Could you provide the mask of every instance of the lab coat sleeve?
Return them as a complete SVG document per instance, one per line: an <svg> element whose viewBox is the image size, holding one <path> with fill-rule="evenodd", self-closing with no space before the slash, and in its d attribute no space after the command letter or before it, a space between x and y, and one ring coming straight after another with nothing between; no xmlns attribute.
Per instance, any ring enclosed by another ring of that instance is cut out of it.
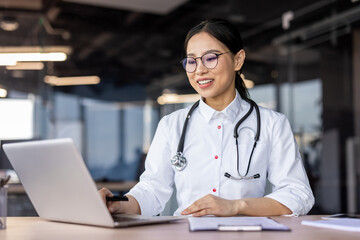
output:
<svg viewBox="0 0 360 240"><path fill-rule="evenodd" d="M171 153L169 143L169 131L167 123L167 117L163 117L160 121L151 145L148 152L145 163L145 171L140 177L140 181L127 193L133 196L138 202L140 206L142 215L151 216L156 215L162 212L173 191L174 173L170 163Z"/></svg>
<svg viewBox="0 0 360 240"><path fill-rule="evenodd" d="M272 193L266 196L279 202L289 208L295 216L308 214L314 204L314 198L302 161L300 153L292 132L290 124L284 115L280 115L276 122L275 122L272 130L271 145L271 149L269 157L268 179L273 186Z"/></svg>

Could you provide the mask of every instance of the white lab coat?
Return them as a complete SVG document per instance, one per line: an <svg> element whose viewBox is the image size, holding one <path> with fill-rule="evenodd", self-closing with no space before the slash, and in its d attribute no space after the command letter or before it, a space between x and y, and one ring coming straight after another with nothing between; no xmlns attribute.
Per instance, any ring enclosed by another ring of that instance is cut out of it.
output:
<svg viewBox="0 0 360 240"><path fill-rule="evenodd" d="M260 107L261 125L260 138L253 154L248 175L260 174L260 178L248 180L235 180L224 177L226 171L237 178L236 147L233 132L234 126L249 110L250 105L236 92L236 97L223 111L219 112L213 109L201 100L198 108L194 110L188 124L183 151L188 163L184 171L177 171L171 163L171 158L176 154L178 145L185 119L190 107L176 111L162 118L159 124L145 162L145 172L141 175L139 183L127 193L136 198L139 204L143 215L157 215L163 210L173 191L173 184L176 184L178 208L173 215L179 215L181 211L198 199L208 194L212 194L227 199L235 199L264 197L267 178L272 185L272 193L265 196L276 200L289 208L296 215L307 214L314 204L314 199L289 122L283 114L264 108ZM256 132L256 113L255 108L249 117L240 125L238 130L240 173L245 175Z"/></svg>

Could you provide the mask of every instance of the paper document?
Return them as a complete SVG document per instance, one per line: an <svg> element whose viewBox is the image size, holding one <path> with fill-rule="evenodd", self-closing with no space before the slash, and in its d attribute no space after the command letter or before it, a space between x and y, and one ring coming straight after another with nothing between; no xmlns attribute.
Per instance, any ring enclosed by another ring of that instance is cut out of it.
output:
<svg viewBox="0 0 360 240"><path fill-rule="evenodd" d="M342 219L323 220L309 221L302 221L301 224L305 225L318 227L329 228L339 230L351 231L360 232L360 219L344 218Z"/></svg>
<svg viewBox="0 0 360 240"><path fill-rule="evenodd" d="M190 231L222 230L231 231L253 231L260 230L267 231L265 230L278 231L289 231L289 228L269 218L265 217L189 217L188 220L190 224Z"/></svg>

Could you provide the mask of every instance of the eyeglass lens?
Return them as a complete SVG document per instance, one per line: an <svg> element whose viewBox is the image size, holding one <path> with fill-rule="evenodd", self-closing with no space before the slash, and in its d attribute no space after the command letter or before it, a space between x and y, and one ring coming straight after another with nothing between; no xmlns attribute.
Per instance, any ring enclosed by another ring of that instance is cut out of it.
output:
<svg viewBox="0 0 360 240"><path fill-rule="evenodd" d="M218 55L214 53L206 53L208 54L204 54L202 57L192 58L193 57L188 57L183 60L182 64L184 68L186 71L191 73L195 71L197 66L197 62L196 60L197 58L201 58L201 60L203 64L206 68L211 69L216 67L218 62Z"/></svg>

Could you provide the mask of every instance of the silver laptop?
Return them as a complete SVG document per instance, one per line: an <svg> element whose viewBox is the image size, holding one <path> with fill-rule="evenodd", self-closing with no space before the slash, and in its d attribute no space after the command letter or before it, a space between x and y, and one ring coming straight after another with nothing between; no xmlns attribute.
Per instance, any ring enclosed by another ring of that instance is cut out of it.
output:
<svg viewBox="0 0 360 240"><path fill-rule="evenodd" d="M97 189L95 184L82 158L71 139L56 139L52 140L46 140L25 142L4 144L3 148L7 156L23 185L39 216L44 219L54 221L110 227L123 227L166 222L182 219L177 217L169 216L149 217L137 215L127 215L123 214L111 216Z"/></svg>

